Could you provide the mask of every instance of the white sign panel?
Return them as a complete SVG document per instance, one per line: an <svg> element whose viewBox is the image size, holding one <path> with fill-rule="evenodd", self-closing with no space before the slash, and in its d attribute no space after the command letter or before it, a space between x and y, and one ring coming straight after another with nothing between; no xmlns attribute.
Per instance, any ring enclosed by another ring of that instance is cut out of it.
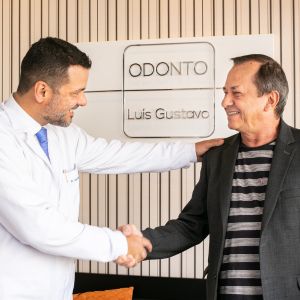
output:
<svg viewBox="0 0 300 300"><path fill-rule="evenodd" d="M194 43L175 43L165 44L131 45L125 49L123 57L124 61L123 76L124 80L123 93L123 105L124 133L129 137L208 137L214 132L215 80L214 74L215 66L215 55L213 46L206 42L196 42Z"/></svg>
<svg viewBox="0 0 300 300"><path fill-rule="evenodd" d="M227 127L227 117L221 104L224 94L222 89L225 83L227 73L232 66L232 57L254 53L261 53L274 57L273 35L244 35L240 36L227 36L149 40L101 42L97 43L83 43L76 45L89 55L92 61L92 66L86 92L88 106L79 108L75 113L74 122L83 128L91 135L108 139L155 141L160 139L181 140L193 142L203 138L225 137L236 133Z"/></svg>

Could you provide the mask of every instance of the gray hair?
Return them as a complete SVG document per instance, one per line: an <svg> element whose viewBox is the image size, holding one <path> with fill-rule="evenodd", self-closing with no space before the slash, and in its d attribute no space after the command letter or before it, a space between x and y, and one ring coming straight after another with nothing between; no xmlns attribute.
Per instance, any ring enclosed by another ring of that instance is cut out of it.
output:
<svg viewBox="0 0 300 300"><path fill-rule="evenodd" d="M234 65L236 65L251 61L259 62L261 65L254 77L254 83L256 86L260 97L261 96L272 91L277 91L279 94L279 101L276 107L275 112L279 117L281 117L285 107L289 90L288 84L285 73L279 63L272 58L266 55L260 54L251 54L232 58Z"/></svg>

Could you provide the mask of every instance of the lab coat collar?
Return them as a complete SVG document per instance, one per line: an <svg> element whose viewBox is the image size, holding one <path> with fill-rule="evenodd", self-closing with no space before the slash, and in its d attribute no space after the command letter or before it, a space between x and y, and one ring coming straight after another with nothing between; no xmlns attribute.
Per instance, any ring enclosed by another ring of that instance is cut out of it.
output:
<svg viewBox="0 0 300 300"><path fill-rule="evenodd" d="M41 125L37 122L28 114L22 108L15 100L12 95L4 104L3 107L7 114L9 118L11 124L15 131L20 134L25 133L26 137L25 140L28 145L46 164L50 169L51 165L49 160L43 151L39 144L35 135L41 128ZM49 153L50 159L51 161L51 153Z"/></svg>
<svg viewBox="0 0 300 300"><path fill-rule="evenodd" d="M12 95L4 104L4 108L9 117L11 123L14 129L21 132L25 132L29 135L34 135L41 129L41 125L37 122L25 111L22 108L15 100Z"/></svg>

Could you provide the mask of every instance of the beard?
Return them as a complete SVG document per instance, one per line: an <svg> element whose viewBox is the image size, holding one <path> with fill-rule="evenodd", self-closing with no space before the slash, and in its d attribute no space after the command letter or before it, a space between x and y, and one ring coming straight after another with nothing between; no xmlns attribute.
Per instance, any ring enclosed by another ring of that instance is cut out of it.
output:
<svg viewBox="0 0 300 300"><path fill-rule="evenodd" d="M48 123L54 125L64 127L68 127L71 123L73 118L69 117L68 119L67 114L71 111L66 109L62 109L61 106L62 99L58 93L54 94L52 99L49 103L43 115L44 120Z"/></svg>

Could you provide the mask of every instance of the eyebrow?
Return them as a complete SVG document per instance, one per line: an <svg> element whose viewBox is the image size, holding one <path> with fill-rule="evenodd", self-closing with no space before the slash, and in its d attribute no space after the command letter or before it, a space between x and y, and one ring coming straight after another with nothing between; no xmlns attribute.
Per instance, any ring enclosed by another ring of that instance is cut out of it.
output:
<svg viewBox="0 0 300 300"><path fill-rule="evenodd" d="M240 87L238 86L233 86L229 88L230 90L234 91L238 89ZM228 90L227 89L224 85L223 90L224 91Z"/></svg>
<svg viewBox="0 0 300 300"><path fill-rule="evenodd" d="M73 93L77 93L85 90L87 88L83 87L85 88L76 89L78 90L73 91Z"/></svg>

